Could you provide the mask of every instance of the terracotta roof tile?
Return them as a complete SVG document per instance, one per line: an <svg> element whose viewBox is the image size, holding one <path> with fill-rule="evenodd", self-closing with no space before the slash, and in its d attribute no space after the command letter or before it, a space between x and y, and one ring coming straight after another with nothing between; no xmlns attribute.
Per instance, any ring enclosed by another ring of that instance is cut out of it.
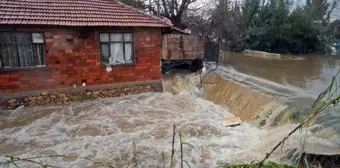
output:
<svg viewBox="0 0 340 168"><path fill-rule="evenodd" d="M79 26L110 26L155 27L170 27L173 25L167 21L131 7L118 1L110 0L0 0L0 24L18 24L41 25Z"/></svg>

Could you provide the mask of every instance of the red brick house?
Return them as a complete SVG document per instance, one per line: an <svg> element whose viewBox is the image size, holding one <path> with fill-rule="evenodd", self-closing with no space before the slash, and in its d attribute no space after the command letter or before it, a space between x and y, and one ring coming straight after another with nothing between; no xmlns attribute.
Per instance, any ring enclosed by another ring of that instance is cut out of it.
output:
<svg viewBox="0 0 340 168"><path fill-rule="evenodd" d="M134 85L142 85L141 81L161 81L161 48L162 30L172 26L166 21L138 10L114 0L0 0L0 99L7 100L14 97L15 93L21 93L23 99L44 91L60 93L60 88L72 88L77 87L74 92L80 92L79 88L85 85L87 90L99 89L98 85L113 88L110 84L132 82L138 82Z"/></svg>

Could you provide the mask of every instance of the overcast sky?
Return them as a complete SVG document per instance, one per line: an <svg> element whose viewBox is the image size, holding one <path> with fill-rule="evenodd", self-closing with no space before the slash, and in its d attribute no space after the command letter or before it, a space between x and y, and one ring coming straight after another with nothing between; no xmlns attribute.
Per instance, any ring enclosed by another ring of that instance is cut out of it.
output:
<svg viewBox="0 0 340 168"><path fill-rule="evenodd" d="M331 16L331 21L333 21L337 19L340 19L340 3L334 10ZM296 0L296 4L299 5L305 5L306 1L307 0ZM329 0L330 2L334 0Z"/></svg>
<svg viewBox="0 0 340 168"><path fill-rule="evenodd" d="M202 7L206 9L213 8L214 8L216 3L219 0L197 0L196 3L192 4L192 7ZM331 15L331 21L333 21L337 19L340 19L340 2L337 7L336 7ZM306 4L306 0L292 0L296 6L298 5L302 6ZM234 1L242 2L244 0L231 0ZM328 1L332 1L334 0L330 0Z"/></svg>

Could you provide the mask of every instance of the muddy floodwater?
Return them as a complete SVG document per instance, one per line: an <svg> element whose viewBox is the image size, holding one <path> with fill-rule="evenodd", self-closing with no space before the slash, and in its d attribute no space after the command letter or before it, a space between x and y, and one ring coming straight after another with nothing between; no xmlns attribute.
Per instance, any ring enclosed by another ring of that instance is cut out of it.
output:
<svg viewBox="0 0 340 168"><path fill-rule="evenodd" d="M321 90L328 84L314 84L327 81L332 73L326 70L332 65L309 65L318 67L312 72L295 72L310 75L300 76L301 81L297 81L297 77L288 77L288 73L295 73L291 68L283 73L284 68L279 70L269 62L252 58L231 57L227 56L216 71L204 77L204 82L200 83L200 75L195 74L175 75L163 78L165 91L161 93L148 93L117 98L109 98L78 102L60 106L46 106L28 107L10 111L0 111L0 161L6 155L16 156L22 158L35 156L58 155L71 155L75 157L42 158L42 162L59 167L96 167L92 162L78 157L85 157L110 163L115 167L163 167L164 163L168 168L171 152L173 123L177 126L176 133L182 133L184 142L190 143L193 147L184 144L184 158L191 167L203 168L220 166L227 163L249 163L263 158L270 149L292 129L297 125L293 122L282 121L280 116L282 112L294 111L291 106L297 109L302 108L294 104L292 100L307 101L302 105L308 107L308 103L318 91L315 87ZM287 142L282 149L273 154L270 160L282 163L293 164L299 155L302 137L306 137L306 149L309 153L332 154L340 153L335 125L326 125L317 122L312 125L297 132ZM243 120L241 126L231 127L223 127L220 122L224 118L237 115ZM176 153L175 157L176 167L179 167L179 140L177 135L175 142ZM36 167L32 164L23 162L18 164L23 167ZM333 70L339 68L339 61L332 62ZM253 64L258 64L258 68L266 68L266 71L256 70ZM267 73L274 73L273 77L263 75ZM310 66L303 62L295 64ZM275 77L281 74L282 78Z"/></svg>
<svg viewBox="0 0 340 168"><path fill-rule="evenodd" d="M246 56L242 53L224 52L221 57L220 62L221 65L227 67L231 67L235 70L241 73L260 78L268 80L279 84L301 88L304 92L308 92L316 95L323 91L329 84L332 78L340 68L340 56L324 55L283 55L284 58L293 58L291 59L276 60L268 59L264 59Z"/></svg>
<svg viewBox="0 0 340 168"><path fill-rule="evenodd" d="M243 55L243 53L238 53L226 52L222 54L219 71L224 78L244 85L255 90L280 99L290 106L296 109L294 110L301 114L306 114L315 98L330 85L332 79L340 69L340 56L320 55L284 55L285 58L295 58L293 59L289 59L277 60L256 58ZM340 132L340 107L336 107L326 113L322 113L317 119L316 123L321 124L328 128L327 136L332 136L334 139ZM338 75L335 82L339 85L340 83L340 75Z"/></svg>

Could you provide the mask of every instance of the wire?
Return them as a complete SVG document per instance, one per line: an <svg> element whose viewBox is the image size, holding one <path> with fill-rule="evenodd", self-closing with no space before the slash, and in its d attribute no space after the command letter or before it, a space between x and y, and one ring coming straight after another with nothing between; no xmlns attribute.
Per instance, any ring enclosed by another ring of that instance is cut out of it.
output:
<svg viewBox="0 0 340 168"><path fill-rule="evenodd" d="M200 78L198 83L194 83L189 80L187 82L188 84L194 86L192 87L198 89L198 91L197 93L194 89L190 89L191 87L185 88L191 95L195 95L197 97L201 96L202 92L201 94L202 89L204 86L204 84L216 84L220 82L221 81L221 77L215 73L214 73L218 68L218 60L215 65L216 65L215 68L211 69L206 73L204 75L206 75L211 76L208 74L212 74L216 75L218 79L214 82L207 82L203 81L203 74L202 70L199 71L199 78ZM205 64L209 64L212 65L212 64L205 62Z"/></svg>

